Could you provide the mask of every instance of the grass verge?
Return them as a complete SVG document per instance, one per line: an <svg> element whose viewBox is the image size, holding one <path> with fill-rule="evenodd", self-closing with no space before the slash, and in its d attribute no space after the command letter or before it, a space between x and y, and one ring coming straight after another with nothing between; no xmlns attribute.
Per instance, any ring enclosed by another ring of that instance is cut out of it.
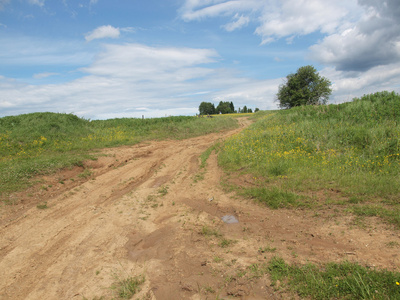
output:
<svg viewBox="0 0 400 300"><path fill-rule="evenodd" d="M277 280L281 281L279 287L297 294L302 298L321 299L400 299L400 273L383 270L376 270L364 267L356 263L347 262L337 263L331 263L321 266L310 264L300 266L287 264L282 258L276 257L269 261L268 270L271 275L273 284L277 287Z"/></svg>

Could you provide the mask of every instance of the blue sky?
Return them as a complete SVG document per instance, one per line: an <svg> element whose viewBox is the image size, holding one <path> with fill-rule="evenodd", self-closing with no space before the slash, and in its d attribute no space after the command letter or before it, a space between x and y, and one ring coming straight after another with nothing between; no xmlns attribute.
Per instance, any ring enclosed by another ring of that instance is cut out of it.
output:
<svg viewBox="0 0 400 300"><path fill-rule="evenodd" d="M305 65L314 65L321 75L331 80L333 92L329 102L338 103L348 101L357 96L383 90L400 92L400 0L375 1L370 0L141 0L0 0L0 117L40 111L71 113L90 119L106 119L120 117L159 117L169 115L195 115L201 102L233 101L236 108L245 106L262 109L277 109L275 96L285 77Z"/></svg>

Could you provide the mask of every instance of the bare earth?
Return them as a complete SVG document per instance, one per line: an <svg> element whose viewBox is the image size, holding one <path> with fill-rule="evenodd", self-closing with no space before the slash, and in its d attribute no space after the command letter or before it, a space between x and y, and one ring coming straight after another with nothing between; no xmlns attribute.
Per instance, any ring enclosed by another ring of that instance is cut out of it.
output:
<svg viewBox="0 0 400 300"><path fill-rule="evenodd" d="M218 166L216 154L212 154L205 169L201 169L199 156L217 141L226 139L248 125L251 121L241 118L241 129L178 141L162 141L104 150L104 155L96 161L87 162L93 173L90 178L81 178L82 169L66 170L55 175L44 178L42 183L17 196L17 204L0 207L0 299L105 299L116 297L115 290L110 288L116 281L138 275L145 275L145 281L135 299L282 299L287 297L277 285L273 286L267 274L256 276L248 266L266 263L274 256L279 256L291 263L321 262L350 260L374 267L397 270L400 265L399 247L400 233L382 225L373 219L368 219L368 226L356 226L357 219L353 216L326 209L318 215L314 211L292 210L272 210L224 190L220 184L227 178ZM252 179L249 175L230 179L242 184L252 185ZM226 215L234 215L240 222L233 224L224 223L221 218ZM38 209L37 204L47 202L48 209ZM201 234L207 228L211 234ZM221 236L213 235L217 230Z"/></svg>

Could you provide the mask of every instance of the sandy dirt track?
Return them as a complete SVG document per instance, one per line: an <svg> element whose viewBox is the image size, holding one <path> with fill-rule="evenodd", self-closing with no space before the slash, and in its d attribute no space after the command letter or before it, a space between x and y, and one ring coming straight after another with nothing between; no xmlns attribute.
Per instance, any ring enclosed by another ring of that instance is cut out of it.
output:
<svg viewBox="0 0 400 300"><path fill-rule="evenodd" d="M211 154L205 169L201 169L199 156L213 144L234 134L251 123L248 119L240 118L241 129L178 141L161 141L142 143L134 146L106 149L98 160L87 162L93 173L89 180L82 180L78 175L82 170L67 170L45 178L41 188L25 192L26 199L14 207L2 207L0 222L0 299L94 299L115 297L115 291L109 288L119 279L144 274L145 281L140 292L132 299L247 299L282 299L286 296L270 284L268 276L242 276L249 266L268 262L271 257L279 255L289 262L314 262L354 260L367 265L396 270L400 264L399 248L384 246L400 244L399 233L377 224L364 229L353 225L355 219L349 215L330 217L328 210L317 218L310 212L298 210L272 210L223 190L220 180L229 180L218 167L216 153ZM240 222L233 224L224 223L221 218L226 215L234 215ZM251 185L253 180L248 175L233 179ZM218 231L220 236L203 234L205 229ZM37 209L36 204L47 201L48 209ZM277 249L270 252L258 250L266 247Z"/></svg>

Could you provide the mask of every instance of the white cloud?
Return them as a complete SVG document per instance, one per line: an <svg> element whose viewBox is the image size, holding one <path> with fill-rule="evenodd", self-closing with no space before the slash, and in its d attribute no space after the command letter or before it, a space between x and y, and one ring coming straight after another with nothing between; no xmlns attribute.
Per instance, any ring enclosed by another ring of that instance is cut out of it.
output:
<svg viewBox="0 0 400 300"><path fill-rule="evenodd" d="M125 32L131 33L135 33L136 32L136 28L132 27L123 27L125 28L120 28L120 31Z"/></svg>
<svg viewBox="0 0 400 300"><path fill-rule="evenodd" d="M179 11L181 18L186 21L199 21L205 18L219 17L224 20L229 17L232 21L221 26L224 30L231 31L246 26L250 23L257 24L254 33L261 37L261 44L268 44L280 39L285 39L288 44L295 42L296 37L317 33L323 34L323 38L310 48L309 58L324 64L334 66L339 70L356 71L365 71L378 65L389 65L400 60L400 10L399 0L386 0L382 1L364 0L339 0L335 1L315 0L262 0L258 1L236 0L209 0L205 1L195 0L186 0Z"/></svg>
<svg viewBox="0 0 400 300"><path fill-rule="evenodd" d="M398 0L393 0L381 2L363 1L359 1L365 4L366 11L362 19L348 27L338 32L324 38L323 41L315 45L310 48L312 57L324 64L333 65L339 70L358 71L365 71L380 65L388 65L400 61L400 24L398 20L400 19L400 12Z"/></svg>
<svg viewBox="0 0 400 300"><path fill-rule="evenodd" d="M276 94L278 90L278 85L282 83L282 78L266 80L246 80L233 86L228 87L219 92L214 93L213 97L213 101L217 104L221 101L232 101L234 104L236 109L239 107L243 108L244 105L254 110L256 107L263 110L272 110L278 108L276 101Z"/></svg>
<svg viewBox="0 0 400 300"><path fill-rule="evenodd" d="M343 25L344 20L359 12L357 8L356 0L343 0L333 1L311 0L304 1L292 0L286 0L277 2L271 1L264 7L259 18L260 25L256 28L255 33L261 37L264 44L285 37L291 37L295 35L306 35L315 32L332 33Z"/></svg>
<svg viewBox="0 0 400 300"><path fill-rule="evenodd" d="M218 68L219 55L215 50L207 49L160 47L151 47L140 44L126 44L124 45L106 45L91 65L82 70L88 74L70 82L57 84L31 85L0 76L0 111L5 115L12 115L36 111L47 111L73 113L90 119L103 119L119 117L162 117L166 115L193 115L197 113L199 104L203 101L209 101L216 104L220 101L232 101L236 108L246 106L251 108L270 109L278 109L274 98L283 79L259 80L241 77L232 70ZM366 72L355 72L351 73L327 68L319 72L334 83L334 91L331 99L334 104L350 100L354 97L379 90L399 90L400 74L400 63L389 66L377 66ZM39 77L47 74L38 74Z"/></svg>
<svg viewBox="0 0 400 300"><path fill-rule="evenodd" d="M86 41L91 41L95 39L112 38L119 38L120 34L120 32L119 28L116 28L110 25L104 25L106 26L101 26L97 28L91 32L86 34L85 37Z"/></svg>
<svg viewBox="0 0 400 300"><path fill-rule="evenodd" d="M389 66L376 66L365 72L357 72L339 71L332 67L326 68L320 71L320 74L330 79L332 83L333 92L329 102L338 104L339 103L350 101L355 97L359 97L363 95L385 90L400 93L400 88L398 83L400 82L400 62Z"/></svg>
<svg viewBox="0 0 400 300"><path fill-rule="evenodd" d="M216 17L222 15L235 15L239 11L246 11L251 10L254 6L259 6L255 0L233 0L229 1L219 0L186 0L180 11L181 18L186 21L200 20L205 18L212 17Z"/></svg>
<svg viewBox="0 0 400 300"><path fill-rule="evenodd" d="M241 15L240 17L239 14L236 14L234 18L236 20L232 22L222 26L224 27L226 31L230 32L241 28L245 26L249 23L249 17Z"/></svg>
<svg viewBox="0 0 400 300"><path fill-rule="evenodd" d="M33 77L35 79L41 79L46 78L52 76L59 75L59 73L44 72L46 73L42 73L34 74Z"/></svg>
<svg viewBox="0 0 400 300"><path fill-rule="evenodd" d="M82 116L93 118L101 118L112 115L117 116L133 116L140 117L143 113L142 107L147 107L152 112L146 112L147 116L164 115L165 111L169 115L175 110L186 108L186 112L190 111L190 114L195 114L198 107L197 99L191 96L183 97L178 95L204 90L201 83L208 82L214 89L219 86L215 79L219 77L213 69L202 66L216 61L218 54L211 49L172 48L152 47L136 44L106 45L103 52L97 56L92 64L86 68L82 69L87 75L73 81L59 84L31 85L9 80L5 78L0 78L0 110L4 114L17 114L34 111L72 112ZM10 100L13 100L10 108Z"/></svg>
<svg viewBox="0 0 400 300"><path fill-rule="evenodd" d="M29 3L33 5L37 5L41 7L43 7L46 0L28 0Z"/></svg>
<svg viewBox="0 0 400 300"><path fill-rule="evenodd" d="M156 80L160 81L173 78L175 80L181 81L193 78L205 76L211 71L205 68L195 67L196 65L214 62L218 55L214 50L206 49L178 48L157 48L139 44L126 44L124 45L106 45L104 52L98 55L97 60L89 67L81 69L88 73L101 76L130 77L139 80Z"/></svg>
<svg viewBox="0 0 400 300"><path fill-rule="evenodd" d="M337 28L341 26L345 17L358 13L356 0L342 0L334 1L312 0L284 0L280 1L274 0L233 0L229 1L217 0L197 1L199 0L186 0L184 4L179 11L182 19L186 21L201 20L205 18L225 16L232 16L233 21L223 26L226 30L230 31L248 24L250 19L259 24L255 31L257 35L261 36L263 43L270 42L278 38L286 37L294 35L301 35L308 34L315 31L320 31L326 33L332 33ZM238 19L239 13L242 16Z"/></svg>
<svg viewBox="0 0 400 300"><path fill-rule="evenodd" d="M238 108L246 105L253 108L267 109L276 108L274 98L279 80L273 80L255 81L251 79L239 77L231 70L218 68L219 55L214 49L177 48L173 47L151 47L140 44L126 44L124 45L106 45L91 65L82 69L87 75L69 82L57 84L31 85L0 77L0 111L6 115L20 114L35 111L47 111L72 113L92 119L99 119L121 117L162 117L166 115L193 115L197 113L199 104L203 101L212 101L217 104L221 101L233 101ZM50 74L37 74L38 78Z"/></svg>

